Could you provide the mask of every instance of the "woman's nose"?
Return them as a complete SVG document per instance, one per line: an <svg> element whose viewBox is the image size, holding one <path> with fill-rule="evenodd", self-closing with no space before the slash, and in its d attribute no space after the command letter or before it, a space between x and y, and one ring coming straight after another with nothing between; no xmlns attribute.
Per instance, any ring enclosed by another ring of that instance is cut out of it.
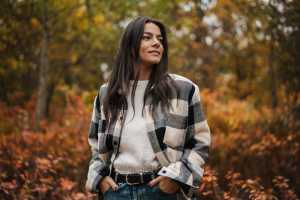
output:
<svg viewBox="0 0 300 200"><path fill-rule="evenodd" d="M160 41L158 41L160 40L155 37L153 37L153 45L161 45Z"/></svg>

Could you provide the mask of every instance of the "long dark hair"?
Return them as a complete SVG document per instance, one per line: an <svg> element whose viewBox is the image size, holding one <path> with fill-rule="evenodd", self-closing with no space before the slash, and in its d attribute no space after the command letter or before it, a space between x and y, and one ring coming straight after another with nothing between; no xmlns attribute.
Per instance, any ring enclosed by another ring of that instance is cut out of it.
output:
<svg viewBox="0 0 300 200"><path fill-rule="evenodd" d="M139 52L141 40L144 32L144 25L147 23L152 23L158 26L160 29L162 37L162 44L164 49L162 57L159 63L152 66L152 69L147 87L145 92L143 109L144 111L145 101L150 94L153 98L150 107L152 115L154 110L155 110L160 102L164 113L165 109L170 107L171 89L173 87L174 83L171 77L167 74L168 66L168 44L165 26L160 21L147 17L138 17L129 23L124 32L120 41L119 47L108 85L107 94L104 100L103 106L104 108L104 113L109 124L115 121L120 111L124 112L128 107L126 96L128 95L130 87L130 80L134 80L132 93L130 98L134 101L134 95L137 84L139 72L134 71L135 67L140 61Z"/></svg>

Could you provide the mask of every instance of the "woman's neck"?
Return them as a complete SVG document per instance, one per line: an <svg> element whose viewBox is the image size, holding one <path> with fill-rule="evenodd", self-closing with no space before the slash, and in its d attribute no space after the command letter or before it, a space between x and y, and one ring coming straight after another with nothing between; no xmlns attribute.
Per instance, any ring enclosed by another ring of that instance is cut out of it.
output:
<svg viewBox="0 0 300 200"><path fill-rule="evenodd" d="M151 67L151 66L140 65L139 67L140 69L138 80L149 80L152 68Z"/></svg>

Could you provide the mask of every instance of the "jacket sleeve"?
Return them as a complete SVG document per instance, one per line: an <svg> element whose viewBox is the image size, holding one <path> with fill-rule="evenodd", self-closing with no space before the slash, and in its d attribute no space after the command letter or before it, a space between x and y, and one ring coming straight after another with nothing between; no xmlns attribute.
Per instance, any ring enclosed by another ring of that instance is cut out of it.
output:
<svg viewBox="0 0 300 200"><path fill-rule="evenodd" d="M95 98L93 106L93 111L89 130L88 137L88 142L90 146L91 150L91 159L89 163L89 167L88 172L86 184L86 190L90 192L95 193L99 192L99 183L101 179L109 174L109 170L106 163L104 159L107 153L103 153L99 151L99 139L105 137L102 137L98 138L99 123L101 123L101 112L100 105L101 107L100 100L100 95L98 92L98 94ZM100 132L99 134L105 134Z"/></svg>
<svg viewBox="0 0 300 200"><path fill-rule="evenodd" d="M189 95L188 108L187 130L183 150L183 154L180 160L176 162L170 163L167 167L163 167L160 171L158 175L167 176L173 179L180 184L182 192L187 196L191 196L195 189L199 188L202 177L204 172L203 165L207 162L209 153L209 148L211 143L211 139L210 130L204 115L201 104L200 97L200 93L199 89L197 85L193 84L192 90Z"/></svg>

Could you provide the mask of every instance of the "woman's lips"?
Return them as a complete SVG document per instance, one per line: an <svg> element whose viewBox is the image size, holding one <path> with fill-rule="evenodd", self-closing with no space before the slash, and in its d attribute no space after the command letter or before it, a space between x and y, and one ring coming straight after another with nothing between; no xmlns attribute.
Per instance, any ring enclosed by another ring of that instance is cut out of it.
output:
<svg viewBox="0 0 300 200"><path fill-rule="evenodd" d="M150 54L158 56L160 55L160 52L156 51L149 51Z"/></svg>

